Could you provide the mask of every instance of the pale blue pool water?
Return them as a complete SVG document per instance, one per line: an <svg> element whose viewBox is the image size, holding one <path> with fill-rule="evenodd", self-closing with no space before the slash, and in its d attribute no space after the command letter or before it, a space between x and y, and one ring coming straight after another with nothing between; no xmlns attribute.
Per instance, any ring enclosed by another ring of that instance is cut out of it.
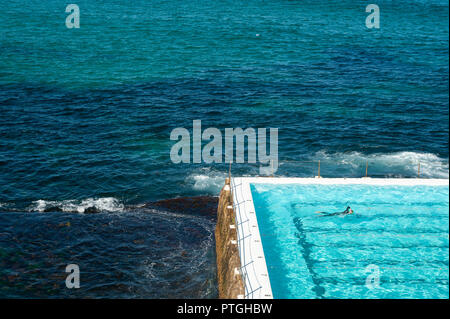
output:
<svg viewBox="0 0 450 319"><path fill-rule="evenodd" d="M251 188L274 298L449 298L449 186L379 186L357 185L292 185L252 184ZM349 204L356 213L349 216L322 217L316 211L336 212L344 210Z"/></svg>

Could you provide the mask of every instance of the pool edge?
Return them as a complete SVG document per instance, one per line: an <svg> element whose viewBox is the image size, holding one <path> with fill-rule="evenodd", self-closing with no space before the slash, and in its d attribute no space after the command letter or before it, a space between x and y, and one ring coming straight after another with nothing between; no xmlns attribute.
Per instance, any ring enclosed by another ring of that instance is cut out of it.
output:
<svg viewBox="0 0 450 319"><path fill-rule="evenodd" d="M250 184L246 178L231 178L231 184L233 205L235 213L237 234L237 242L241 266L241 270L245 291L244 299L273 299L273 295L261 238L251 191Z"/></svg>

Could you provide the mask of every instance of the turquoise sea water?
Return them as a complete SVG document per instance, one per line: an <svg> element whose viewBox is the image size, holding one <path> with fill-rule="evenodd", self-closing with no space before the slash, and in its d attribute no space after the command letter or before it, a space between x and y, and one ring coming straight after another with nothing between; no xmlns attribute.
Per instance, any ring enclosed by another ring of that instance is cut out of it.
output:
<svg viewBox="0 0 450 319"><path fill-rule="evenodd" d="M105 297L215 297L214 222L203 216L193 216L191 211L173 213L159 208L143 209L142 205L150 201L196 195L216 196L227 174L228 164L175 164L170 161L171 131L179 126L192 130L192 120L202 120L203 128L279 128L279 176L312 176L317 174L317 160L321 160L321 175L331 177L362 176L369 161L369 176L416 177L419 161L422 177L448 178L449 47L448 2L443 0L379 1L382 28L368 30L365 25L367 1L341 0L270 1L152 0L74 0L80 9L80 29L66 29L66 0L11 0L2 2L0 13L0 258L0 297ZM76 294L64 288L65 265L77 261L88 274ZM257 165L233 164L233 176L259 174ZM135 237L135 219L142 225ZM139 246L144 236L148 250ZM178 229L178 234L168 234L167 229ZM122 249L103 249L103 244ZM57 227L70 221L72 227ZM52 273L63 274L55 279Z"/></svg>
<svg viewBox="0 0 450 319"><path fill-rule="evenodd" d="M251 187L274 298L449 298L449 188L445 186L379 186L357 185L285 185L255 184ZM333 213L343 211L349 205L356 213L346 216L323 216L316 211Z"/></svg>

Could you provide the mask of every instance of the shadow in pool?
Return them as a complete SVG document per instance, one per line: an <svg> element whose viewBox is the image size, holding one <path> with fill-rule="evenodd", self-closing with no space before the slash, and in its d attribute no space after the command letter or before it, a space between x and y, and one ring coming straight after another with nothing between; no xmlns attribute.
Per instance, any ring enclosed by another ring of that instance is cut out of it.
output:
<svg viewBox="0 0 450 319"><path fill-rule="evenodd" d="M304 231L302 219L296 216L293 221L295 226L298 231L296 235L299 240L298 242L301 248L301 251L303 256L309 272L311 276L314 286L312 289L318 298L324 298L323 296L325 292L325 288L321 286L321 280L320 278L313 269L314 261L311 257L311 249L312 245L307 241L305 231Z"/></svg>

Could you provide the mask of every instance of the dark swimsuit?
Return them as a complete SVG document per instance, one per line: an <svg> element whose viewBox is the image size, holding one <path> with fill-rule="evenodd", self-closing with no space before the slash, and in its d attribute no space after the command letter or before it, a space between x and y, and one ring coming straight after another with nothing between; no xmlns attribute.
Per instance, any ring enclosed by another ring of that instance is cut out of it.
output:
<svg viewBox="0 0 450 319"><path fill-rule="evenodd" d="M318 212L324 214L324 216L329 216L344 215L348 214L350 209L350 206L349 206L342 212L329 213L325 212Z"/></svg>

